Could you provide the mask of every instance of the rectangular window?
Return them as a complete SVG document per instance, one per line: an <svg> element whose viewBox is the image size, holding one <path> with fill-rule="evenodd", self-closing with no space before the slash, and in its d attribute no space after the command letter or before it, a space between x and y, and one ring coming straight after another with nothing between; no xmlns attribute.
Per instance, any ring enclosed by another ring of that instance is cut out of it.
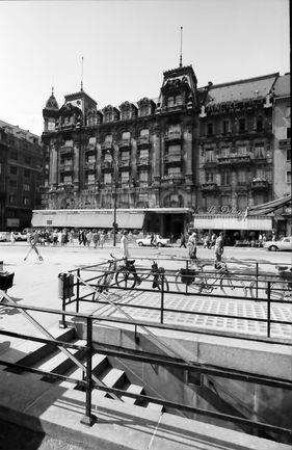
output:
<svg viewBox="0 0 292 450"><path fill-rule="evenodd" d="M10 157L11 159L18 160L18 152L15 150L11 150Z"/></svg>
<svg viewBox="0 0 292 450"><path fill-rule="evenodd" d="M88 154L87 157L86 162L91 163L95 163L96 161L96 159L95 154Z"/></svg>
<svg viewBox="0 0 292 450"><path fill-rule="evenodd" d="M17 175L18 171L18 168L15 166L10 166L10 173L14 175Z"/></svg>
<svg viewBox="0 0 292 450"><path fill-rule="evenodd" d="M222 147L220 150L220 156L227 157L230 155L230 147L224 146L226 147Z"/></svg>
<svg viewBox="0 0 292 450"><path fill-rule="evenodd" d="M27 156L24 156L24 160L25 164L26 164L30 165L31 163L31 157Z"/></svg>
<svg viewBox="0 0 292 450"><path fill-rule="evenodd" d="M143 170L139 172L139 181L146 182L148 182L148 171L144 170L146 171Z"/></svg>
<svg viewBox="0 0 292 450"><path fill-rule="evenodd" d="M105 173L104 176L104 184L111 184L112 182L112 174L110 173Z"/></svg>
<svg viewBox="0 0 292 450"><path fill-rule="evenodd" d="M168 148L168 154L171 155L180 155L181 151L181 145L170 145Z"/></svg>
<svg viewBox="0 0 292 450"><path fill-rule="evenodd" d="M207 134L208 136L212 136L213 134L213 123L208 123L207 126Z"/></svg>
<svg viewBox="0 0 292 450"><path fill-rule="evenodd" d="M205 156L205 160L206 162L210 162L214 161L214 151L212 150L206 150Z"/></svg>
<svg viewBox="0 0 292 450"><path fill-rule="evenodd" d="M129 151L122 151L121 154L121 160L124 161L128 161L130 157L130 155Z"/></svg>
<svg viewBox="0 0 292 450"><path fill-rule="evenodd" d="M255 146L255 157L258 158L264 158L265 156L265 147L263 142L259 143L256 143Z"/></svg>
<svg viewBox="0 0 292 450"><path fill-rule="evenodd" d="M240 118L239 121L239 132L245 132L246 130L246 122L245 118Z"/></svg>
<svg viewBox="0 0 292 450"><path fill-rule="evenodd" d="M10 187L12 188L16 188L17 186L17 179L10 179L9 182Z"/></svg>
<svg viewBox="0 0 292 450"><path fill-rule="evenodd" d="M25 168L23 174L24 172L24 177L26 178L30 178L30 170L26 169Z"/></svg>
<svg viewBox="0 0 292 450"><path fill-rule="evenodd" d="M140 136L149 136L149 129L142 129L140 132Z"/></svg>
<svg viewBox="0 0 292 450"><path fill-rule="evenodd" d="M291 129L289 126L287 129L287 139L290 139L291 135Z"/></svg>
<svg viewBox="0 0 292 450"><path fill-rule="evenodd" d="M226 171L227 172L222 172L221 175L221 185L225 186L229 186L231 183L231 179L230 172Z"/></svg>
<svg viewBox="0 0 292 450"><path fill-rule="evenodd" d="M73 140L66 140L65 143L65 147L73 147Z"/></svg>
<svg viewBox="0 0 292 450"><path fill-rule="evenodd" d="M287 161L291 161L291 148L288 148L287 151Z"/></svg>
<svg viewBox="0 0 292 450"><path fill-rule="evenodd" d="M64 176L63 179L63 183L68 184L72 183L72 176Z"/></svg>
<svg viewBox="0 0 292 450"><path fill-rule="evenodd" d="M23 198L23 204L27 206L28 204L29 206L29 198L25 196Z"/></svg>
<svg viewBox="0 0 292 450"><path fill-rule="evenodd" d="M9 195L9 202L10 204L14 204L15 202L15 196L13 195Z"/></svg>
<svg viewBox="0 0 292 450"><path fill-rule="evenodd" d="M237 153L238 155L243 156L247 155L247 146L245 145L241 145L237 147Z"/></svg>
<svg viewBox="0 0 292 450"><path fill-rule="evenodd" d="M256 123L256 130L259 132L263 131L263 121L262 117L258 117Z"/></svg>
<svg viewBox="0 0 292 450"><path fill-rule="evenodd" d="M121 174L121 181L122 183L130 181L129 180L129 172L127 171L122 171Z"/></svg>
<svg viewBox="0 0 292 450"><path fill-rule="evenodd" d="M228 120L224 120L223 122L223 126L222 130L223 134L227 134L230 131L229 126L229 122Z"/></svg>
<svg viewBox="0 0 292 450"><path fill-rule="evenodd" d="M213 183L214 181L214 173L212 172L205 172L205 182L208 183Z"/></svg>
<svg viewBox="0 0 292 450"><path fill-rule="evenodd" d="M170 167L169 166L167 175L174 178L177 176L181 176L181 171L180 167Z"/></svg>
<svg viewBox="0 0 292 450"><path fill-rule="evenodd" d="M238 181L239 185L241 183L245 183L247 179L247 173L244 171L240 170L239 172L238 170L238 174L237 179L238 177Z"/></svg>
<svg viewBox="0 0 292 450"><path fill-rule="evenodd" d="M149 150L147 149L141 149L140 152L140 157L141 159L145 158L145 159L149 157Z"/></svg>
<svg viewBox="0 0 292 450"><path fill-rule="evenodd" d="M290 184L291 184L291 171L288 171L287 174L287 183Z"/></svg>
<svg viewBox="0 0 292 450"><path fill-rule="evenodd" d="M87 177L87 183L90 184L94 183L95 181L95 174L88 174Z"/></svg>

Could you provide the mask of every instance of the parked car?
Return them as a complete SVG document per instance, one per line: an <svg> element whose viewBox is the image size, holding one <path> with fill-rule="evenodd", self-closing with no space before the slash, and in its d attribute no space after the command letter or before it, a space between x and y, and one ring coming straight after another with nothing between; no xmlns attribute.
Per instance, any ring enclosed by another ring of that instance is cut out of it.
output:
<svg viewBox="0 0 292 450"><path fill-rule="evenodd" d="M288 237L285 237L279 240L265 242L264 247L265 248L270 251L292 251L292 236Z"/></svg>
<svg viewBox="0 0 292 450"><path fill-rule="evenodd" d="M18 232L14 232L14 235L15 241L27 241L27 237L28 237L27 233Z"/></svg>
<svg viewBox="0 0 292 450"><path fill-rule="evenodd" d="M170 239L166 238L162 238L158 235L155 235L153 244L151 243L152 235L147 235L147 236L140 238L137 239L136 242L139 246L149 246L154 245L159 247L166 246L170 244Z"/></svg>
<svg viewBox="0 0 292 450"><path fill-rule="evenodd" d="M0 232L0 242L5 242L9 240L9 233L5 232Z"/></svg>

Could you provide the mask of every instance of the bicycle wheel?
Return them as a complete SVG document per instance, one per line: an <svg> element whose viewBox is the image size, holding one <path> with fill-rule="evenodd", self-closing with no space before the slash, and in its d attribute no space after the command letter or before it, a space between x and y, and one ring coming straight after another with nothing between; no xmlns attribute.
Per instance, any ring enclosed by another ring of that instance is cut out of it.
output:
<svg viewBox="0 0 292 450"><path fill-rule="evenodd" d="M134 273L130 271L125 267L123 267L119 269L118 270L115 278L117 286L118 286L124 289L132 289L135 287L137 279L137 275Z"/></svg>
<svg viewBox="0 0 292 450"><path fill-rule="evenodd" d="M247 297L248 293L248 288L242 280L238 278L237 279L229 277L231 276L229 275L226 276L221 278L220 283L220 288L225 295L230 295L234 294L238 296Z"/></svg>

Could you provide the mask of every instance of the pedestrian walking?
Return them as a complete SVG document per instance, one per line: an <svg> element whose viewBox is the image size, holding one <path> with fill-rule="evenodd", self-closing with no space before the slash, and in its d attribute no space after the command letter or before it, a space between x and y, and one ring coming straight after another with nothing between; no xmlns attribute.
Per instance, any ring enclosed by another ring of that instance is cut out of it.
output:
<svg viewBox="0 0 292 450"><path fill-rule="evenodd" d="M215 268L217 268L221 261L224 250L223 235L221 232L216 240L214 248L214 262Z"/></svg>
<svg viewBox="0 0 292 450"><path fill-rule="evenodd" d="M37 248L37 245L39 241L39 234L36 230L32 235L29 236L28 241L30 248L27 254L24 259L24 261L26 261L30 253L33 251L35 252L37 256L39 261L43 261L43 258L40 254Z"/></svg>
<svg viewBox="0 0 292 450"><path fill-rule="evenodd" d="M186 243L186 237L184 231L181 235L181 240L180 247L182 247L187 248Z"/></svg>
<svg viewBox="0 0 292 450"><path fill-rule="evenodd" d="M103 231L100 235L99 241L100 243L101 248L103 248L105 243L106 236L105 235Z"/></svg>
<svg viewBox="0 0 292 450"><path fill-rule="evenodd" d="M187 246L190 260L196 260L197 258L197 233L195 232L193 232L190 236L188 240Z"/></svg>
<svg viewBox="0 0 292 450"><path fill-rule="evenodd" d="M97 248L99 241L99 235L96 229L93 233L92 238L92 240L94 248L95 249Z"/></svg>
<svg viewBox="0 0 292 450"><path fill-rule="evenodd" d="M128 240L127 236L127 232L125 231L121 239L121 246L123 251L123 255L125 259L128 259L130 255L129 256Z"/></svg>

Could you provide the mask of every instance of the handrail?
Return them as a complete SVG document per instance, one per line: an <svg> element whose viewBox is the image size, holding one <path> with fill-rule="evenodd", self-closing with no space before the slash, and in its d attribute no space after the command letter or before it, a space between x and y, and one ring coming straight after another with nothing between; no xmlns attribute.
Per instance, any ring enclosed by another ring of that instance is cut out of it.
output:
<svg viewBox="0 0 292 450"><path fill-rule="evenodd" d="M100 381L92 374L91 367L92 348L87 354L88 361L86 373L86 380L79 383L86 388L86 412L81 422L91 426L93 422L91 403L91 397L92 389L95 387L112 395L116 398L121 395L142 399L163 405L174 409L195 412L201 415L244 425L251 426L266 432L278 433L292 439L292 431L285 428L251 420L237 416L214 412L195 407L174 402L168 400L155 398L145 395L131 394L116 388L109 388L104 385L100 385ZM183 370L192 371L203 373L210 375L240 380L291 390L292 384L291 380L284 380L272 377L267 377L249 373L199 364L188 361L188 363L184 362L182 358L178 359L174 359L167 356L161 358L156 355L152 356L140 354L136 355L130 351L122 351L114 349L97 348L100 353L104 353L123 358L152 363L164 366L170 366L180 368ZM86 348L92 345L92 322L98 317L90 315L46 308L38 308L27 305L17 305L9 303L8 307L24 310L48 312L55 314L84 318L87 322L87 340ZM24 335L17 333L0 330L0 334L52 344L64 350L68 348L74 348L83 349L86 347L55 340L51 334L49 338L42 338ZM0 360L0 364L10 368L15 368L22 371L27 371L47 376L52 380L60 379L75 382L80 381L71 379L65 376L28 367L23 365Z"/></svg>

